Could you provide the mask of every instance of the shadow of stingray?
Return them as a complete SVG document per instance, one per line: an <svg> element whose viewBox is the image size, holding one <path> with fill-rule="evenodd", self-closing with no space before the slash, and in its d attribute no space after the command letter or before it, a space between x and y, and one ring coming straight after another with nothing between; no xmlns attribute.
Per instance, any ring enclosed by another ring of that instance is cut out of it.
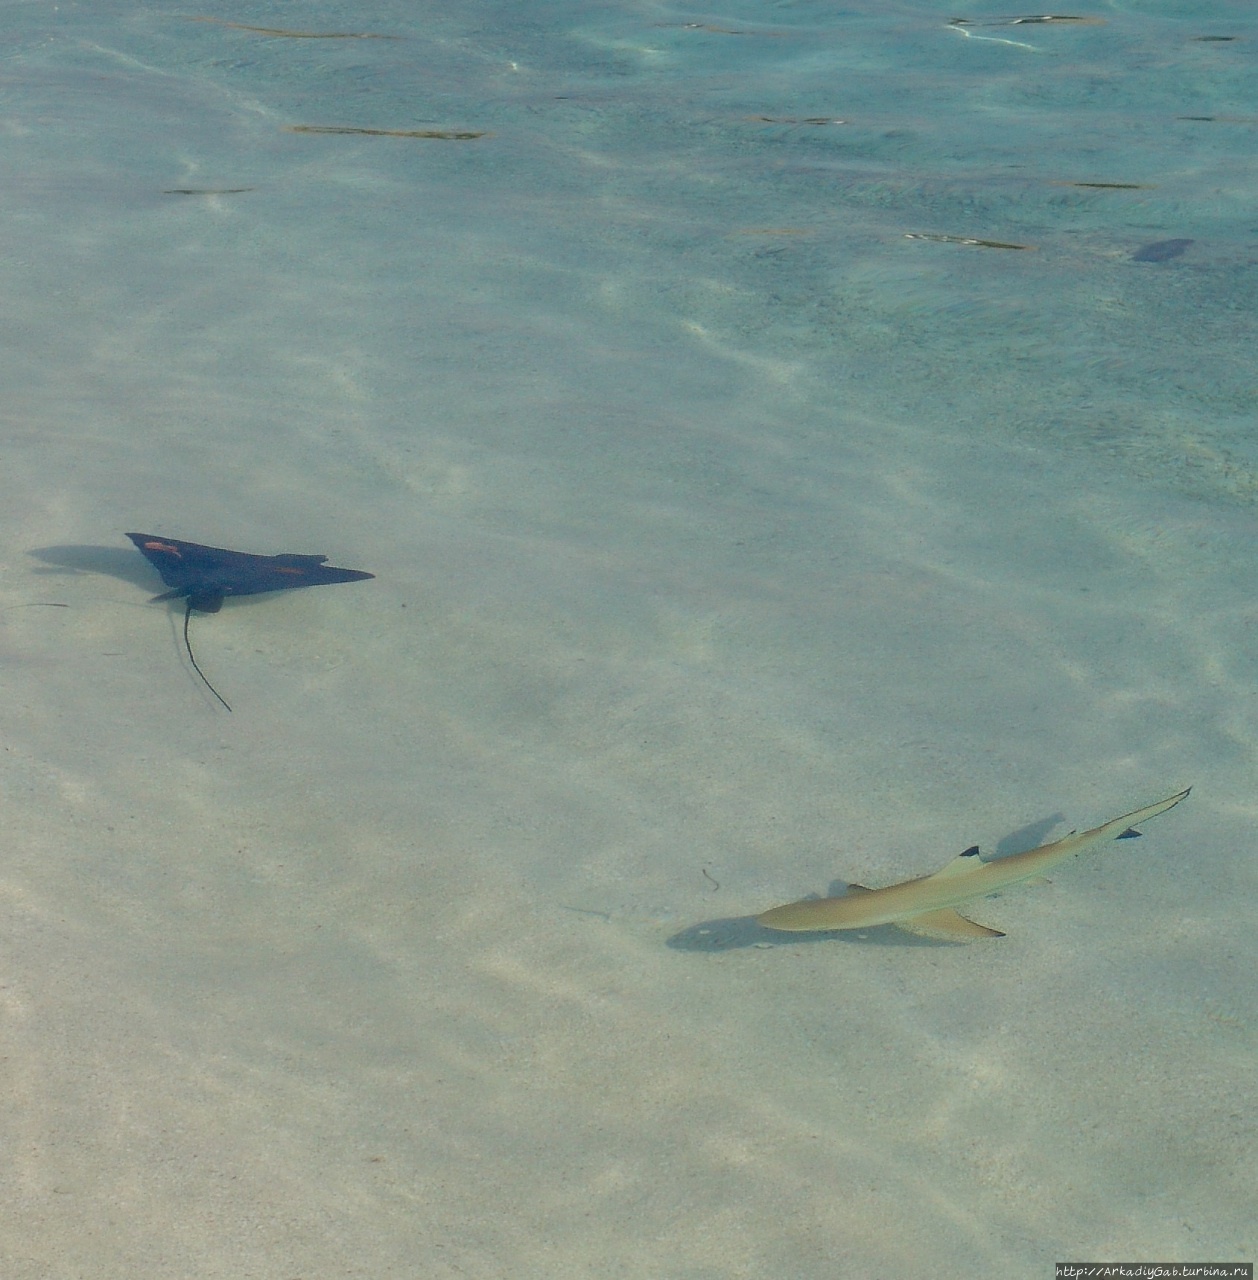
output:
<svg viewBox="0 0 1258 1280"><path fill-rule="evenodd" d="M33 570L37 574L47 576L66 576L90 573L107 575L142 588L160 588L161 584L150 566L131 547L120 548L93 545L71 544L31 549L27 554L51 567Z"/></svg>
<svg viewBox="0 0 1258 1280"><path fill-rule="evenodd" d="M157 595L163 593L165 585L152 565L133 549L83 544L69 544L30 549L27 554L49 566L32 570L37 576L79 576L85 574L106 575L149 591L148 603L156 602ZM225 603L230 609L257 604L256 595L229 595ZM184 600L173 601L172 614L181 615L184 608Z"/></svg>

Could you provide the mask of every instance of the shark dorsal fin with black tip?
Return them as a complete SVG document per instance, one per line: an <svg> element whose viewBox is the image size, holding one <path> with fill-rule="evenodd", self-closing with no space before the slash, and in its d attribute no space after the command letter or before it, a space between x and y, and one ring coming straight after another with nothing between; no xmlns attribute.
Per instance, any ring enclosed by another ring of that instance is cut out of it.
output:
<svg viewBox="0 0 1258 1280"><path fill-rule="evenodd" d="M982 862L979 846L975 845L965 850L941 869L928 878L935 880L946 879L954 876L973 872Z"/></svg>

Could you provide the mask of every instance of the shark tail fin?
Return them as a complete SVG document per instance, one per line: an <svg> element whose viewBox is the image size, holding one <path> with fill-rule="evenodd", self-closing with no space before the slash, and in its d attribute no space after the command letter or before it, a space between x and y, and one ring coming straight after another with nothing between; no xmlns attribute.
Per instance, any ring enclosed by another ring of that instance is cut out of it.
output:
<svg viewBox="0 0 1258 1280"><path fill-rule="evenodd" d="M1002 937L1006 934L968 919L951 908L944 908L894 922L897 927L913 934L942 941L968 942L981 938Z"/></svg>

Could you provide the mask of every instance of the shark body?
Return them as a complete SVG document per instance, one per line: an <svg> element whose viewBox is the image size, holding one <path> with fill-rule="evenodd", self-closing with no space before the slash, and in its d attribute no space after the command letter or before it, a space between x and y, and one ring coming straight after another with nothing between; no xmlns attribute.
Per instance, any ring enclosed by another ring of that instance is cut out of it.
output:
<svg viewBox="0 0 1258 1280"><path fill-rule="evenodd" d="M958 914L956 906L998 892L1008 886L1037 877L1053 865L1105 841L1136 834L1135 825L1163 813L1187 797L1191 788L1153 804L1116 818L1097 827L1024 852L988 862L981 861L977 845L965 851L938 872L875 890L852 884L845 896L802 900L772 909L756 917L758 923L770 929L793 932L865 929L889 923L923 936L952 941L968 941L982 937L1000 937L1005 935Z"/></svg>

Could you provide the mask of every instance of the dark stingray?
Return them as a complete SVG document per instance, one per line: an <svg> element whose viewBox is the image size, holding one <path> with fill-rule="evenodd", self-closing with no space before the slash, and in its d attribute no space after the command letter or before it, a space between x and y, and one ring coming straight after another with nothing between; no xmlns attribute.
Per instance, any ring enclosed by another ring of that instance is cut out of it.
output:
<svg viewBox="0 0 1258 1280"><path fill-rule="evenodd" d="M228 711L232 709L207 679L194 658L188 635L190 612L218 613L226 596L238 596L374 578L369 572L326 566L326 556L291 554L269 556L257 555L146 534L127 533L137 548L152 564L170 590L155 597L154 602L186 597L183 634L190 661L198 676Z"/></svg>

